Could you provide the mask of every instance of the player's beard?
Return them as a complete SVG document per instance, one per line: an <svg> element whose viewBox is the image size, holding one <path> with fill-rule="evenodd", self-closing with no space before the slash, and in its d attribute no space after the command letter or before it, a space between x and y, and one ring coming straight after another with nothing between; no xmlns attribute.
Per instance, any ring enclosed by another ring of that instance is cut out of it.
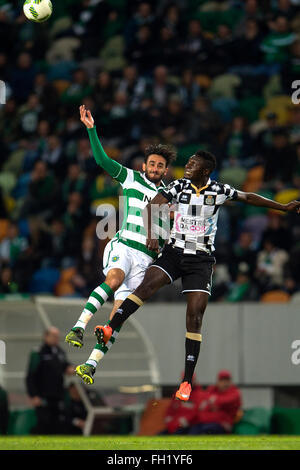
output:
<svg viewBox="0 0 300 470"><path fill-rule="evenodd" d="M152 183L156 184L160 182L162 180L163 174L157 174L159 173L153 174L149 174L147 170L146 169L145 174L146 178L152 182Z"/></svg>

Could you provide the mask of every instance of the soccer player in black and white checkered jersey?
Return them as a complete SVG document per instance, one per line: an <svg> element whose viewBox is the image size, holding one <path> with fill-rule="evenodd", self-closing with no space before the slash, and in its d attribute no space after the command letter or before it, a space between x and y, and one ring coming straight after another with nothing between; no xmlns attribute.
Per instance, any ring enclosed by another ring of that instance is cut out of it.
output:
<svg viewBox="0 0 300 470"><path fill-rule="evenodd" d="M184 178L175 181L156 195L147 207L148 225L148 232L147 245L151 250L158 250L158 239L151 239L151 206L175 202L174 223L169 239L162 252L147 270L143 281L135 291L126 299L109 324L103 327L103 341L107 342L114 330L118 327L148 299L163 286L181 277L184 292L187 296L185 359L185 376L175 397L186 402L190 395L192 378L200 351L202 319L206 308L211 290L211 282L213 267L216 259L212 255L214 248L214 240L217 228L218 209L227 200L241 201L251 205L270 208L285 211L295 211L300 213L300 201L293 201L287 204L281 204L253 193L249 193L238 191L228 185L211 181L210 176L216 165L215 157L208 152L200 150L194 155L190 157L185 167Z"/></svg>

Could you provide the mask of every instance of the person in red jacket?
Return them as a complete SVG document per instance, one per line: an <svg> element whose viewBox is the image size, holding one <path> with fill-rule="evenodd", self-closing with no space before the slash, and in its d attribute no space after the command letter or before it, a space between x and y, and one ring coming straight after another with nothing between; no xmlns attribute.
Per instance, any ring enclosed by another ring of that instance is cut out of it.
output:
<svg viewBox="0 0 300 470"><path fill-rule="evenodd" d="M194 424L198 403L206 397L206 393L201 386L195 383L195 373L193 377L193 388L191 393L190 400L186 402L178 400L174 396L166 412L165 419L166 428L161 434L187 434L189 430L190 426Z"/></svg>
<svg viewBox="0 0 300 470"><path fill-rule="evenodd" d="M188 434L217 434L230 433L232 429L237 413L241 406L241 395L239 390L232 382L231 372L223 370L218 373L216 384L208 387L202 395L199 395L199 400L197 406L197 413L194 420L195 424L190 427Z"/></svg>

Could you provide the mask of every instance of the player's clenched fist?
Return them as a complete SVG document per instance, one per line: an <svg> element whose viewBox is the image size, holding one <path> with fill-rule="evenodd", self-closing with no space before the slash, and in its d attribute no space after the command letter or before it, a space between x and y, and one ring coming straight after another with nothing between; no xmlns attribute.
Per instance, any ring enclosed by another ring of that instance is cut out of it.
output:
<svg viewBox="0 0 300 470"><path fill-rule="evenodd" d="M146 245L149 250L158 252L159 250L159 243L157 239L153 239L147 238Z"/></svg>

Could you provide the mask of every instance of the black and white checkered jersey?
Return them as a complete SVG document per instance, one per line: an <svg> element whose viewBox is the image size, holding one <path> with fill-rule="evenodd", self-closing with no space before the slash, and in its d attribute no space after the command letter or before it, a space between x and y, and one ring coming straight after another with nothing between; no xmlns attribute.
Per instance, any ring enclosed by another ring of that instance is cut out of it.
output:
<svg viewBox="0 0 300 470"><path fill-rule="evenodd" d="M190 179L183 178L174 181L160 192L169 202L174 204L174 223L169 237L168 244L181 248L188 254L195 254L197 250L204 251L210 253L214 251L214 241L217 229L218 211L219 207L227 200L237 199L237 191L229 185L216 182L209 179L206 186L199 188L192 184Z"/></svg>

